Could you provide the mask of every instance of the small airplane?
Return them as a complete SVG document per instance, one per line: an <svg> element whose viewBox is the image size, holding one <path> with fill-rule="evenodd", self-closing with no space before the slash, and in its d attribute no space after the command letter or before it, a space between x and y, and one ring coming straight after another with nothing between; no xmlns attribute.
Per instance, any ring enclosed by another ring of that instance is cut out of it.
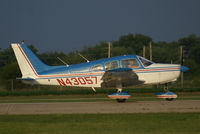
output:
<svg viewBox="0 0 200 134"><path fill-rule="evenodd" d="M96 92L95 88L116 88L117 92L109 95L110 98L115 99L119 102L124 102L131 96L126 92L122 92L122 88L125 87L138 85L157 84L163 84L171 82L176 81L182 71L183 73L189 69L187 67L176 64L165 64L155 63L144 58L140 56L134 55L127 55L119 56L91 61L84 63L72 65L49 66L43 63L24 43L13 43L11 45L13 49L18 63L22 74L21 80L26 83L29 84L54 85L66 86L83 87L91 87ZM177 95L171 92L167 92L156 95L160 98L166 98L166 100L171 100L177 97Z"/></svg>

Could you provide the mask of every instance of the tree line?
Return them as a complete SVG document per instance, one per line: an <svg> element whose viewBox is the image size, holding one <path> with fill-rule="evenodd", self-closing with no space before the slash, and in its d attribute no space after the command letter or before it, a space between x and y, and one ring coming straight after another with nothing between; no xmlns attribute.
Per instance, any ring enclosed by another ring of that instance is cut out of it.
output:
<svg viewBox="0 0 200 134"><path fill-rule="evenodd" d="M180 46L183 46L183 64L191 69L185 73L185 79L193 85L199 86L200 84L200 43L200 37L196 36L197 35L192 34L186 37L181 38L176 41L169 42L161 41L156 42L152 40L152 38L148 36L140 34L128 34L120 37L117 41L112 41L111 50L111 55L112 57L121 55L134 54L142 56L143 54L143 48L145 45L146 51L145 56L148 60L150 55L149 50L149 43L152 42L152 56L154 62L159 63L168 63L179 64L182 62L180 56ZM108 52L108 42L103 42L103 41L97 44L85 47L79 51L74 51L66 53L60 52L52 52L38 53L38 50L32 45L27 46L44 62L49 65L59 65L64 64L56 58L58 57L65 61L66 63L71 64L76 64L81 63L86 61L77 54L80 53L90 61L99 59L103 58L107 58ZM21 73L19 68L13 51L11 47L5 49L0 49L0 87L9 87L10 79L16 79L16 77L21 77ZM21 82L17 82L18 86L25 86Z"/></svg>

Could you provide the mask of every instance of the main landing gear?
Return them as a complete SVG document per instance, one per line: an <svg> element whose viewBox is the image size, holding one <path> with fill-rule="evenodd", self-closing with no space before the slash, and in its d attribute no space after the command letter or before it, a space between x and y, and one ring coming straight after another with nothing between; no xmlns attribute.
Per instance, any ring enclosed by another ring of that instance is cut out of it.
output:
<svg viewBox="0 0 200 134"><path fill-rule="evenodd" d="M172 101L174 99L178 97L175 93L169 91L168 88L168 84L165 84L164 87L164 91L166 92L162 93L164 92L154 94L158 97L156 98L162 98L168 101Z"/></svg>
<svg viewBox="0 0 200 134"><path fill-rule="evenodd" d="M118 88L118 91L115 93L109 94L108 97L112 99L116 99L118 101L116 102L122 103L126 101L126 99L130 98L131 96L131 95L127 93L129 92L122 92L122 88Z"/></svg>
<svg viewBox="0 0 200 134"><path fill-rule="evenodd" d="M112 99L116 99L118 101L116 102L122 103L126 101L127 99L131 97L131 95L127 92L122 92L122 88L120 88L122 87L118 88L116 93L109 94L108 97ZM174 93L169 91L168 88L168 84L165 84L164 87L164 91L166 92L157 93L155 94L157 98L162 98L168 101L171 101L175 99L176 97L177 99L177 95Z"/></svg>

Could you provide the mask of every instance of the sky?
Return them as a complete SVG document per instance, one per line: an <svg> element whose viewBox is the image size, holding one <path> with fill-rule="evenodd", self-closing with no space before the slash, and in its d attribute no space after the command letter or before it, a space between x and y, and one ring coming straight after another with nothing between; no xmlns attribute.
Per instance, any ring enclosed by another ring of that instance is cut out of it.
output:
<svg viewBox="0 0 200 134"><path fill-rule="evenodd" d="M143 34L149 36L155 41L177 41L179 38L186 37L191 34L195 34L200 37L200 0L0 0L0 48L3 49L8 48L11 43L21 42L23 39L27 45L33 44L40 52L50 52L55 51L67 53L71 51L80 50L86 46L89 46L97 44L102 41L111 41L118 40L120 36L125 35L130 33L135 34Z"/></svg>

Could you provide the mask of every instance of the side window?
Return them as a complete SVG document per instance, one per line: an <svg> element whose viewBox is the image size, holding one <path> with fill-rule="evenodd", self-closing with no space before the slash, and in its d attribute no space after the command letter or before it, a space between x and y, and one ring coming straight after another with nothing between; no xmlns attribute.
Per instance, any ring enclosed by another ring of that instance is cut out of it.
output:
<svg viewBox="0 0 200 134"><path fill-rule="evenodd" d="M110 70L113 69L118 68L118 61L112 61L110 62L106 62L105 64L105 68L106 70Z"/></svg>
<svg viewBox="0 0 200 134"><path fill-rule="evenodd" d="M135 59L129 59L125 60L121 60L121 64L122 68L139 68L140 66L137 60Z"/></svg>
<svg viewBox="0 0 200 134"><path fill-rule="evenodd" d="M92 71L96 71L103 70L103 66L99 64L99 65L92 66L90 70Z"/></svg>

